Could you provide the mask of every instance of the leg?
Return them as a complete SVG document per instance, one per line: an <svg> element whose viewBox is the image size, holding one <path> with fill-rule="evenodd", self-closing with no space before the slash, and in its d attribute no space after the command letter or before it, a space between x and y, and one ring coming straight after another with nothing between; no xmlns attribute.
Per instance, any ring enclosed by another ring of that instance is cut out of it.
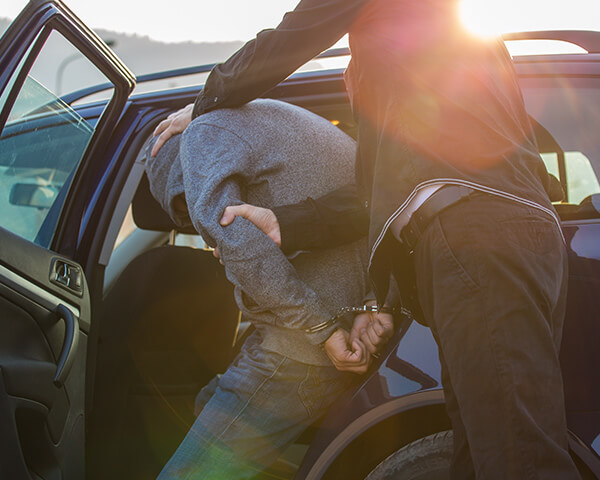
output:
<svg viewBox="0 0 600 480"><path fill-rule="evenodd" d="M453 424L462 419L477 478L554 478L558 479L579 478L568 452L562 382L557 350L562 324L559 310L563 309L566 266L565 250L557 228L549 218L536 210L486 196L479 196L444 211L429 227L420 241L415 254L419 296L428 322L435 333L447 367L447 382L451 408L455 397L458 411L452 418Z"/></svg>
<svg viewBox="0 0 600 480"><path fill-rule="evenodd" d="M458 480L473 480L476 478L468 442L467 433L460 412L458 402L449 377L448 369L443 352L440 347L439 352L439 356L441 367L441 379L444 390L445 404L447 412L452 424L454 445L453 459L450 474L450 478ZM431 302L425 302L426 296L422 296L421 304L423 313L427 318L431 319L433 315ZM435 328L432 328L432 332L439 347L441 343ZM433 286L431 284L426 287L420 288L420 291L428 292L432 291Z"/></svg>
<svg viewBox="0 0 600 480"><path fill-rule="evenodd" d="M253 335L246 343L237 359L219 380L213 395L203 408L184 440L159 476L160 480L172 479L203 480L231 478L240 479L251 478L274 461L297 437L307 426L321 416L333 402L350 384L352 376L338 372L332 367L318 367L302 364L261 348L258 335Z"/></svg>
<svg viewBox="0 0 600 480"><path fill-rule="evenodd" d="M457 399L452 387L445 362L442 352L440 352L440 359L442 367L442 381L446 404L446 408L452 424L454 441L454 449L453 458L450 475L451 479L472 480L476 478L468 442L467 433L461 415Z"/></svg>

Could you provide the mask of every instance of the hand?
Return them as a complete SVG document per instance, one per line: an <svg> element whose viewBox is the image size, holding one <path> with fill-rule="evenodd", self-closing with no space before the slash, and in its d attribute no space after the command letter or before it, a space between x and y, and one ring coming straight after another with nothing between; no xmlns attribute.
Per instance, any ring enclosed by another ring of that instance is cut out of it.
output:
<svg viewBox="0 0 600 480"><path fill-rule="evenodd" d="M190 104L178 111L171 114L157 126L153 133L153 136L159 136L151 152L151 156L154 157L166 141L172 136L183 132L187 126L191 123L192 117L193 104Z"/></svg>
<svg viewBox="0 0 600 480"><path fill-rule="evenodd" d="M361 374L365 373L368 369L371 359L364 345L357 339L351 342L349 333L342 329L338 329L328 338L324 345L325 351L335 367L341 371L348 371L354 373Z"/></svg>
<svg viewBox="0 0 600 480"><path fill-rule="evenodd" d="M277 246L281 247L281 234L279 224L274 212L268 209L247 204L242 205L230 206L225 209L220 222L221 226L226 226L232 223L236 216L240 216L248 220L274 241Z"/></svg>
<svg viewBox="0 0 600 480"><path fill-rule="evenodd" d="M393 316L387 313L365 312L357 315L354 320L350 335L351 342L357 339L362 342L370 354L376 354L382 349L392 336L394 331Z"/></svg>
<svg viewBox="0 0 600 480"><path fill-rule="evenodd" d="M213 249L212 254L216 259L218 259L220 264L223 265L224 265L224 263L221 258L218 246Z"/></svg>

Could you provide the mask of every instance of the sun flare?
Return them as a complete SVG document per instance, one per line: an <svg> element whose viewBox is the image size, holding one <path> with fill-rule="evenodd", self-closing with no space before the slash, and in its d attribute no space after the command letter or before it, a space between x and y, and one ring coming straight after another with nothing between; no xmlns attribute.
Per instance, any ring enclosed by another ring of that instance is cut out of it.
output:
<svg viewBox="0 0 600 480"><path fill-rule="evenodd" d="M511 30L511 18L515 16L512 8L507 8L507 2L490 1L482 0L461 0L459 4L459 17L465 28L473 34L485 38L490 37L494 37Z"/></svg>

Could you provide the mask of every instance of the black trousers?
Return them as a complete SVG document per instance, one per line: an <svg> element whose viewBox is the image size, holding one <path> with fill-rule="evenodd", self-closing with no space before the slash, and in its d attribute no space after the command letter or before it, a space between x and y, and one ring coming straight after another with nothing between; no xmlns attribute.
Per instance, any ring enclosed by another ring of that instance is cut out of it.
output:
<svg viewBox="0 0 600 480"><path fill-rule="evenodd" d="M448 413L454 430L455 448L452 479L572 479L580 477L568 452L563 386L558 356L565 310L567 271L566 251L558 226L549 215L530 207L497 197L482 194L473 196L441 212L427 228L417 245L414 254L418 294L425 318L438 343L442 367L442 377Z"/></svg>

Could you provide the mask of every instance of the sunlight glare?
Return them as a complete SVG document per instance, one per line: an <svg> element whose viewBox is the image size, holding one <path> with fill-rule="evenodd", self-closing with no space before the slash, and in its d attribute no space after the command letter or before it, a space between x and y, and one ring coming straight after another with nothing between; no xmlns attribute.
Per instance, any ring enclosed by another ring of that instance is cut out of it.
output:
<svg viewBox="0 0 600 480"><path fill-rule="evenodd" d="M506 31L506 26L510 24L511 19L514 15L512 9L506 7L506 3L498 1L474 0L461 0L459 6L459 16L464 27L473 34L477 35L484 38L497 36Z"/></svg>

